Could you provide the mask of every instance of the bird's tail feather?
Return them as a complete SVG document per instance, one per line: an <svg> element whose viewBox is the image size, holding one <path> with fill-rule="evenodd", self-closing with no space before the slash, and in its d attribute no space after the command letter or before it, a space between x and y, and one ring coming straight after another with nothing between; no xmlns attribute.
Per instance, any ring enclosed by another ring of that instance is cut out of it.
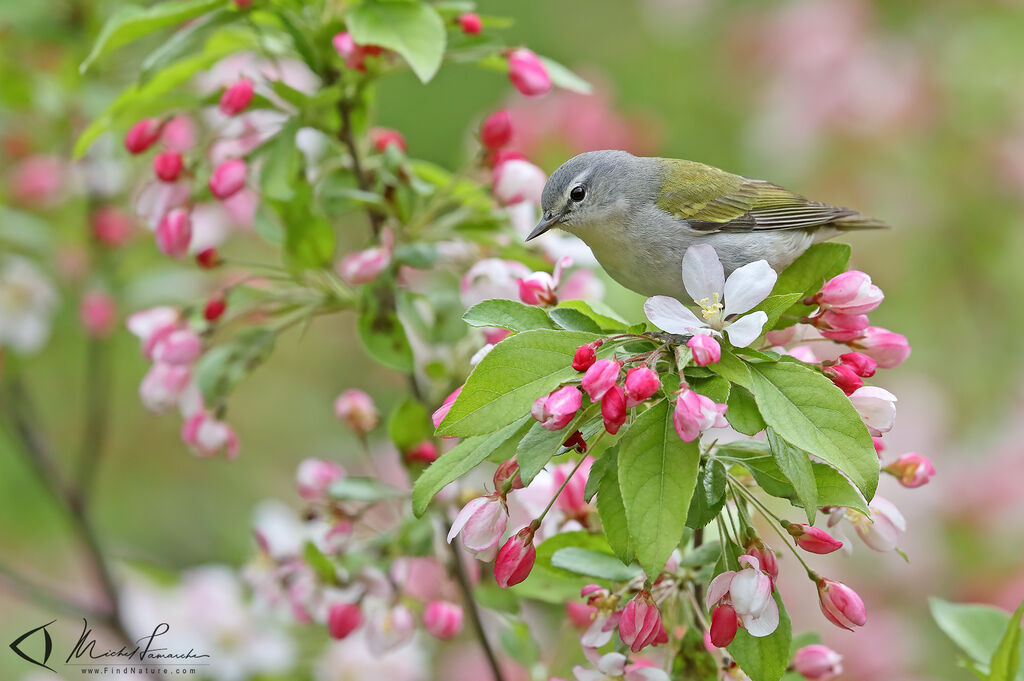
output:
<svg viewBox="0 0 1024 681"><path fill-rule="evenodd" d="M830 224L837 229L843 231L851 231L867 229L891 229L890 225L880 220L858 214L855 214L838 218Z"/></svg>

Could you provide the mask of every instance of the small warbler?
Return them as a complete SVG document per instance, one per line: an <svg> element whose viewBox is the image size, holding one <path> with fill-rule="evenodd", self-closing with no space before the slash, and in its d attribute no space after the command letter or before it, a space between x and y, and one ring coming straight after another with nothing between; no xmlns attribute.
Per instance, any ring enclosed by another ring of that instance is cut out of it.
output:
<svg viewBox="0 0 1024 681"><path fill-rule="evenodd" d="M557 226L583 239L604 269L619 283L643 295L666 295L687 300L681 276L682 255L691 244L708 243L715 248L727 275L740 266L763 259L779 273L810 246L845 231L887 227L884 223L861 215L852 210L812 201L772 183L743 177L700 163L678 159L638 157L623 151L605 150L582 153L567 161L548 178L542 194L542 219L526 240L532 239Z"/></svg>

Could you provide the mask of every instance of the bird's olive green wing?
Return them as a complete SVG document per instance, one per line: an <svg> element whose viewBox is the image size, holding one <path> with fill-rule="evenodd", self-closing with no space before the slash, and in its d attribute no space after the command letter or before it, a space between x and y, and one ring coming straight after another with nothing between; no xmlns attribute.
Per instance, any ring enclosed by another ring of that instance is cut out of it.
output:
<svg viewBox="0 0 1024 681"><path fill-rule="evenodd" d="M748 179L704 164L676 159L660 159L663 171L662 189L657 202L658 208L688 221L690 228L705 232L802 229L823 225L858 214L854 211L808 200L781 187L765 181ZM880 226L858 216L849 226Z"/></svg>

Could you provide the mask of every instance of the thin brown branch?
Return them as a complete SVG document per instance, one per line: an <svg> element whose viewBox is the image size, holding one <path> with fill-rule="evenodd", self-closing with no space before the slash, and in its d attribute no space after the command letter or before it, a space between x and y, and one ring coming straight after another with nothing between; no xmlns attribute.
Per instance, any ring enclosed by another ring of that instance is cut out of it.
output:
<svg viewBox="0 0 1024 681"><path fill-rule="evenodd" d="M463 564L461 551L455 543L449 543L451 555L451 565L452 571L463 597L464 608L468 611L475 634L491 668L495 681L505 681L501 667L494 650L490 643L483 625L478 606L473 594L472 587Z"/></svg>
<svg viewBox="0 0 1024 681"><path fill-rule="evenodd" d="M356 144L352 122L352 113L351 104L347 99L343 98L338 101L338 109L341 120L341 126L338 133L338 139L344 144L350 155L353 172L360 190L366 192L371 191L370 180L363 169L357 143ZM366 210L374 236L379 236L384 224L385 216L371 206L367 206Z"/></svg>
<svg viewBox="0 0 1024 681"><path fill-rule="evenodd" d="M111 365L108 341L97 338L90 338L87 347L84 393L84 423L77 465L76 478L79 491L85 504L91 495L108 431L111 383Z"/></svg>

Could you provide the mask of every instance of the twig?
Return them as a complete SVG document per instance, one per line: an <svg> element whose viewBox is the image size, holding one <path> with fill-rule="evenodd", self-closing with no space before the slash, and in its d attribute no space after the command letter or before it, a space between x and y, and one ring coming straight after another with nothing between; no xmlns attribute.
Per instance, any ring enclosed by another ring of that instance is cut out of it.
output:
<svg viewBox="0 0 1024 681"><path fill-rule="evenodd" d="M342 124L338 133L338 138L346 147L350 155L353 169L359 189L366 192L371 191L369 180L363 170L357 145L355 141L351 117L351 104L347 99L341 98L338 102L338 109ZM366 211L369 218L374 236L379 236L384 222L384 216L379 212L368 205Z"/></svg>
<svg viewBox="0 0 1024 681"><path fill-rule="evenodd" d="M0 583L7 587L9 591L23 598L37 603L56 611L78 616L97 618L108 625L112 625L113 613L97 609L89 605L82 603L67 595L55 593L54 588L44 585L38 584L18 573L10 567L0 564Z"/></svg>
<svg viewBox="0 0 1024 681"><path fill-rule="evenodd" d="M455 543L449 543L452 561L452 571L463 597L464 604L469 613L475 634L484 652L492 671L495 681L504 681L504 676L496 655L487 637L479 611L477 603L473 595L472 588L464 567L460 550Z"/></svg>
<svg viewBox="0 0 1024 681"><path fill-rule="evenodd" d="M87 344L84 395L84 424L76 473L78 487L83 503L87 503L93 488L100 458L106 441L109 415L111 379L111 366L108 341L92 337Z"/></svg>

